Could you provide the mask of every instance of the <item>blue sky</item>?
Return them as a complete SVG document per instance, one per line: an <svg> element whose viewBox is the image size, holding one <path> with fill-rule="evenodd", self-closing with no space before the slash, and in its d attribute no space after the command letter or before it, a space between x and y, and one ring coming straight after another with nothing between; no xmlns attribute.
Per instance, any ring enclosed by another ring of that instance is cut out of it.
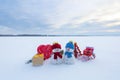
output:
<svg viewBox="0 0 120 80"><path fill-rule="evenodd" d="M101 35L105 34L109 34L120 35L120 0L0 0L0 34L60 34L65 35L90 35L101 34Z"/></svg>

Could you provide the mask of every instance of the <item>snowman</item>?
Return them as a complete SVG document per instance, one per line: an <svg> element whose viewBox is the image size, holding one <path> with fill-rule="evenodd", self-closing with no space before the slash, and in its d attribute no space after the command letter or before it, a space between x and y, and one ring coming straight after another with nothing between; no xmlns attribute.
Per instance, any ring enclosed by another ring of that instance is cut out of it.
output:
<svg viewBox="0 0 120 80"><path fill-rule="evenodd" d="M54 64L61 64L63 62L62 57L63 50L61 49L61 45L58 43L53 43L52 47L52 51L51 62Z"/></svg>
<svg viewBox="0 0 120 80"><path fill-rule="evenodd" d="M72 41L70 41L66 44L65 49L66 49L64 55L64 63L69 64L74 64L74 45Z"/></svg>

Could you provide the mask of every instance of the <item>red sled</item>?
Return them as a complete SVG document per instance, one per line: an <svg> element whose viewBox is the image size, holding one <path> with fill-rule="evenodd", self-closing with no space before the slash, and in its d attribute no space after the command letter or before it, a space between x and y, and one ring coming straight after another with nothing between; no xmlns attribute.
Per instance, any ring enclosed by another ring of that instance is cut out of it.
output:
<svg viewBox="0 0 120 80"><path fill-rule="evenodd" d="M93 54L94 48L92 47L87 47L85 48L87 49L83 50L83 54L78 55L78 59L80 59L82 61L87 61L95 59L95 57L96 57L94 53Z"/></svg>

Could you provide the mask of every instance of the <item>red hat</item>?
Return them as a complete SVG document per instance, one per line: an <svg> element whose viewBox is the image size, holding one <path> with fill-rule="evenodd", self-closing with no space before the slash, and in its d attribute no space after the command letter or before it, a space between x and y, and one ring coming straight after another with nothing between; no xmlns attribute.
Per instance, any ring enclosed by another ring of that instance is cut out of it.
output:
<svg viewBox="0 0 120 80"><path fill-rule="evenodd" d="M61 49L61 45L58 43L53 43L52 48L52 49L56 49L57 48Z"/></svg>

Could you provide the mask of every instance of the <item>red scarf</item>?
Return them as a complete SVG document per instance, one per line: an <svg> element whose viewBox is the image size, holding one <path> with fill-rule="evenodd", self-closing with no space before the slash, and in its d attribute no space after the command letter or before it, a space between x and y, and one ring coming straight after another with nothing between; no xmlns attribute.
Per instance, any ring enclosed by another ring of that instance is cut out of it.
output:
<svg viewBox="0 0 120 80"><path fill-rule="evenodd" d="M57 57L62 58L62 56L60 52L55 52L54 55L54 59L55 59L59 58Z"/></svg>

